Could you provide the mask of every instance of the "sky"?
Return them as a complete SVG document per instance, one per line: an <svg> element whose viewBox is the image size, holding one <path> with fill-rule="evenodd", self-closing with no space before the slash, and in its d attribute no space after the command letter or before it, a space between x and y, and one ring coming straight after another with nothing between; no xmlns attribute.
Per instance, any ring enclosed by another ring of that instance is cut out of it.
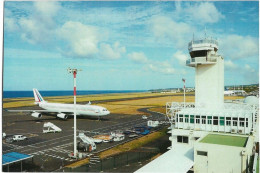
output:
<svg viewBox="0 0 260 173"><path fill-rule="evenodd" d="M20 90L30 90L34 88L41 90L73 90L73 76L67 72L67 67L82 69L77 75L77 90L145 90L163 88L175 88L183 86L182 78L186 78L186 86L194 88L195 69L184 64L189 57L188 44L192 39L203 39L206 35L218 41L219 45L218 53L224 57L225 63L225 85L237 85L259 83L259 6L257 1L213 1L186 2L176 1L130 1L126 2L114 1L33 1L4 1L4 50L3 73L3 91Z"/></svg>

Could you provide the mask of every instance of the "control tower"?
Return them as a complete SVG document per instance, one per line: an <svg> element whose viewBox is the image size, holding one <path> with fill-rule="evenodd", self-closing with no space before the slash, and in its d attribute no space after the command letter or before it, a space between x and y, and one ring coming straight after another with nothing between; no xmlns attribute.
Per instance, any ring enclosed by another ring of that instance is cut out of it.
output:
<svg viewBox="0 0 260 173"><path fill-rule="evenodd" d="M195 105L199 105L208 108L219 108L223 106L224 100L224 61L223 57L217 54L218 48L218 44L216 40L206 38L201 40L195 40L191 41L188 45L188 49L190 54L190 59L186 61L186 65L195 68Z"/></svg>

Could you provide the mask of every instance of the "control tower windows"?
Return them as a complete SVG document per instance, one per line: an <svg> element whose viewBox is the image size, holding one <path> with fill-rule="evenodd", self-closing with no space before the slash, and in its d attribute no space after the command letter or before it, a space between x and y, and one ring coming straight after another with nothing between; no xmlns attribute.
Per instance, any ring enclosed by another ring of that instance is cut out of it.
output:
<svg viewBox="0 0 260 173"><path fill-rule="evenodd" d="M207 55L207 50L201 50L199 51L194 51L190 52L190 54L191 58L198 57L206 57Z"/></svg>

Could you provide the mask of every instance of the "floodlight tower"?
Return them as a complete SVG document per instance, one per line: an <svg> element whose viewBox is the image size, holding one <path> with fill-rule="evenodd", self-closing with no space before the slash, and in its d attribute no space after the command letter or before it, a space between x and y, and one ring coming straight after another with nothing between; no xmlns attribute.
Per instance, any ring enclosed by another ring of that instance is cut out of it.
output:
<svg viewBox="0 0 260 173"><path fill-rule="evenodd" d="M186 61L186 65L191 67L195 67L195 105L205 106L207 108L218 108L223 106L224 102L224 61L223 57L217 54L218 46L218 42L212 38L210 39L205 37L204 39L200 40L193 40L188 44L188 48L190 55L190 59Z"/></svg>
<svg viewBox="0 0 260 173"><path fill-rule="evenodd" d="M78 158L77 157L77 147L76 138L77 140L76 131L77 127L76 126L76 75L78 71L83 71L81 70L68 68L68 70L67 68L68 73L73 73L74 83L74 157Z"/></svg>

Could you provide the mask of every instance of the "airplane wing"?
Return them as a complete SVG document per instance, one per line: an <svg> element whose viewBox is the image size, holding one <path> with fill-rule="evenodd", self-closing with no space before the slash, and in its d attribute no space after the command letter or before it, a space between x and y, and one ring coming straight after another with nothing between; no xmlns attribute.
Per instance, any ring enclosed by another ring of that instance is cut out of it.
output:
<svg viewBox="0 0 260 173"><path fill-rule="evenodd" d="M5 111L10 112L52 112L54 111L42 110L11 110L5 109Z"/></svg>
<svg viewBox="0 0 260 173"><path fill-rule="evenodd" d="M44 113L46 113L50 112L48 113L57 113L57 117L62 119L66 119L74 113L72 112L60 112L56 111L42 110L11 110L5 109L5 111L12 112L21 112L19 113L24 112L31 113L31 117L32 116L36 118L40 118L42 117L42 113L46 112Z"/></svg>
<svg viewBox="0 0 260 173"><path fill-rule="evenodd" d="M73 111L65 112L61 111L63 112L56 111L42 110L12 110L4 109L5 111L10 112L27 112L31 113L36 112L45 113L43 112L49 113L47 112L60 113L73 113Z"/></svg>

